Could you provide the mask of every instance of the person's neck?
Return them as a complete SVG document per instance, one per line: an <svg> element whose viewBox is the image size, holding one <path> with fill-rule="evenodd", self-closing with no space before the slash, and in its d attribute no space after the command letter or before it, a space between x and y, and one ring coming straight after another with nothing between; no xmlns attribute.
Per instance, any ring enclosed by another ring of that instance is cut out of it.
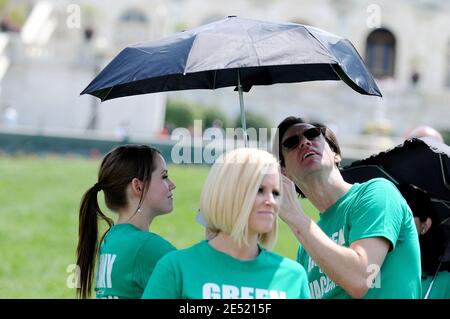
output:
<svg viewBox="0 0 450 319"><path fill-rule="evenodd" d="M337 168L336 168L328 172L319 172L305 177L302 181L298 181L298 185L308 199L320 212L324 212L334 204L351 188L352 184L350 184L345 181Z"/></svg>
<svg viewBox="0 0 450 319"><path fill-rule="evenodd" d="M259 254L259 250L257 238L257 235L249 236L248 241L248 246L243 244L240 246L232 239L230 235L220 232L218 235L209 241L210 245L217 250L227 254L237 259L244 260L251 260L256 258Z"/></svg>
<svg viewBox="0 0 450 319"><path fill-rule="evenodd" d="M119 217L116 223L117 224L131 224L135 226L141 230L144 231L148 232L149 230L150 225L153 219L153 215L148 212L143 212L145 211L138 212L126 210L127 211L119 211Z"/></svg>

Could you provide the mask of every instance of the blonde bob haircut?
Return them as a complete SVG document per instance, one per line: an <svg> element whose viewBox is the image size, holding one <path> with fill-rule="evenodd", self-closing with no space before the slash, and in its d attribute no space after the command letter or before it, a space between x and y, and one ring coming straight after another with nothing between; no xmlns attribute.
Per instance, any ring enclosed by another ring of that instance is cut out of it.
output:
<svg viewBox="0 0 450 319"><path fill-rule="evenodd" d="M271 154L265 151L257 149L239 148L221 155L212 167L208 175L201 194L200 207L200 214L206 223L206 227L215 232L223 232L229 234L234 241L239 245L248 245L247 239L249 218L255 201L258 190L261 185L264 176L271 167L275 167L278 173L279 183L281 189L281 182L280 167L275 157ZM274 226L270 232L258 235L258 242L268 250L272 249L275 244L277 236L277 219L275 219Z"/></svg>

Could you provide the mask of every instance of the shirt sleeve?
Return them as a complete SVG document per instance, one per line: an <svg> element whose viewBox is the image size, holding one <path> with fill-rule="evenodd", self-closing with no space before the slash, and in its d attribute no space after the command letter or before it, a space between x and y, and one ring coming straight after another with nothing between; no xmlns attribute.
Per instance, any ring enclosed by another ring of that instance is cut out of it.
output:
<svg viewBox="0 0 450 319"><path fill-rule="evenodd" d="M157 263L164 255L171 251L176 250L174 246L164 239L162 238L156 237L147 239L139 249L136 255L136 259L134 267L133 276L134 281L141 291L140 292L142 293L147 284L149 278L152 274Z"/></svg>
<svg viewBox="0 0 450 319"><path fill-rule="evenodd" d="M304 266L303 261L304 254L305 252L302 246L303 245L299 245L297 251L297 256L296 258L297 262Z"/></svg>
<svg viewBox="0 0 450 319"><path fill-rule="evenodd" d="M302 270L302 274L301 277L302 283L299 295L299 299L310 299L310 294L309 283L306 271L302 266L301 272Z"/></svg>
<svg viewBox="0 0 450 319"><path fill-rule="evenodd" d="M382 237L386 239L390 242L390 249L394 249L399 236L405 211L407 211L407 204L395 186L389 181L382 179L378 179L369 183L355 202L355 206L350 215L349 226L350 224L349 237L349 244L360 239L375 237Z"/></svg>
<svg viewBox="0 0 450 319"><path fill-rule="evenodd" d="M180 278L178 278L174 264L171 260L169 254L161 259L157 264L147 284L142 297L144 299L178 299L182 298L181 289Z"/></svg>

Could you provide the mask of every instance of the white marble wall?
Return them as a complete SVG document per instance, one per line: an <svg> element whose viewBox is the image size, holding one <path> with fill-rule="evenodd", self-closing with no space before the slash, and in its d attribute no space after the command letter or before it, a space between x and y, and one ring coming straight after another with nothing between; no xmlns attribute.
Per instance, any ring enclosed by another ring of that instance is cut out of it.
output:
<svg viewBox="0 0 450 319"><path fill-rule="evenodd" d="M13 105L19 111L19 120L21 125L48 126L81 129L86 127L92 105L92 97L77 95L93 77L93 69L89 62L89 49L83 46L82 32L83 26L91 23L95 29L94 47L101 48L104 57L102 65L108 62L121 48L117 45L118 19L125 10L135 8L142 11L149 19L146 40L156 39L173 32L181 26L191 28L211 19L235 15L257 19L304 22L344 36L351 40L364 58L366 39L372 30L367 23L371 13L366 10L372 5L378 5L382 27L388 28L397 40L395 78L390 82L379 84L385 96L383 100L359 95L341 83L337 82L276 85L269 88L255 88L244 96L247 109L265 114L275 124L288 115L297 114L332 124L344 134L358 134L374 120L386 120L391 123L393 134L400 135L408 128L420 124L427 124L446 129L450 128L450 89L445 87L445 78L448 71L450 34L450 4L444 1L378 0L282 0L239 0L217 1L191 0L107 0L87 1L54 0L58 29L42 56L30 57L19 44L11 53L11 66L2 83L1 103ZM99 105L99 130L110 133L126 121L134 134L148 135L158 131L163 126L165 96L149 95L132 98L118 99ZM170 96L219 106L232 118L239 114L238 96L230 87L213 91L170 92ZM74 3L93 7L93 17L83 16L81 29L67 28L68 6ZM421 75L418 87L411 91L410 75L415 68ZM83 64L82 55L83 51L86 56ZM437 7L426 3L438 3Z"/></svg>

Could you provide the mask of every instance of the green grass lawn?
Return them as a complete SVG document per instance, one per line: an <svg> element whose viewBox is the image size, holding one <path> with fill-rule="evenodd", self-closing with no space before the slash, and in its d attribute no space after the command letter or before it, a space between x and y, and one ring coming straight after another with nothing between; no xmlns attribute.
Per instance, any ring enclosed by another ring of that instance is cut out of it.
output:
<svg viewBox="0 0 450 319"><path fill-rule="evenodd" d="M0 157L0 248L1 259L0 268L0 298L75 298L75 290L67 287L66 282L70 279L68 269L75 261L78 225L78 208L83 192L95 183L100 160L92 160L64 157ZM208 172L208 167L171 165L169 169L169 174L176 184L175 197L175 209L171 214L157 218L151 226L151 230L162 235L179 248L186 247L202 239L204 234L203 227L194 221L194 217L198 207L201 188ZM285 256L295 259L298 243L284 223L280 221L279 236L275 251ZM315 220L318 214L305 200L302 205Z"/></svg>

